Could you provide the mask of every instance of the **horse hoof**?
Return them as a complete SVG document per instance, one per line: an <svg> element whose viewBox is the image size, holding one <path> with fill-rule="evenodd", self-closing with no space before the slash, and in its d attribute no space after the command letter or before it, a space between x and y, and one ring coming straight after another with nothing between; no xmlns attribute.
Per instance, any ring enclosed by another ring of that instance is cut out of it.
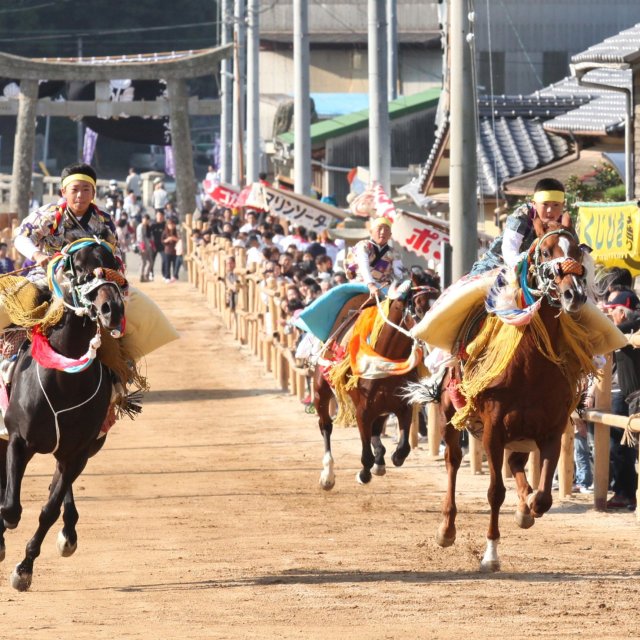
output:
<svg viewBox="0 0 640 640"><path fill-rule="evenodd" d="M483 573L494 573L500 571L500 560L494 560L486 561L482 560L480 566L480 571Z"/></svg>
<svg viewBox="0 0 640 640"><path fill-rule="evenodd" d="M31 585L32 577L32 573L20 573L18 569L19 564L14 570L11 576L10 582L12 587L17 590L23 592L28 590Z"/></svg>
<svg viewBox="0 0 640 640"><path fill-rule="evenodd" d="M374 464L372 468L371 473L376 476L382 476L386 475L386 465L382 465Z"/></svg>
<svg viewBox="0 0 640 640"><path fill-rule="evenodd" d="M525 513L521 511L515 511L515 519L516 523L519 527L523 529L527 529L531 527L535 524L535 518L531 514Z"/></svg>
<svg viewBox="0 0 640 640"><path fill-rule="evenodd" d="M321 474L319 481L320 486L323 490L328 491L332 490L335 485L335 477L331 477Z"/></svg>
<svg viewBox="0 0 640 640"><path fill-rule="evenodd" d="M372 477L370 472L366 472L366 474L364 470L362 470L356 474L356 481L360 484L364 485L367 484L371 481L371 477Z"/></svg>
<svg viewBox="0 0 640 640"><path fill-rule="evenodd" d="M5 528L5 529L10 530L15 529L18 525L18 523L11 523L6 520L3 519L3 524Z"/></svg>
<svg viewBox="0 0 640 640"><path fill-rule="evenodd" d="M405 461L407 456L403 456L401 455L396 451L391 456L394 466L398 467L402 466Z"/></svg>
<svg viewBox="0 0 640 640"><path fill-rule="evenodd" d="M449 537L438 531L436 535L436 541L439 546L445 548L452 546L455 542L456 536L454 535Z"/></svg>
<svg viewBox="0 0 640 640"><path fill-rule="evenodd" d="M76 551L77 547L77 542L72 545L64 534L62 530L60 530L57 539L56 544L59 555L63 557L68 557L72 555Z"/></svg>

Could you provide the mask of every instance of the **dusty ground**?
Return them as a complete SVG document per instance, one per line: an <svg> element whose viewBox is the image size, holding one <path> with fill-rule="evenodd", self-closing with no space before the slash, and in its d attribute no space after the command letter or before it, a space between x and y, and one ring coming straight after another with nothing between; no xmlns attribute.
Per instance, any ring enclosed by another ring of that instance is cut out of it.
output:
<svg viewBox="0 0 640 640"><path fill-rule="evenodd" d="M471 476L468 467L460 469L458 539L454 547L442 550L434 542L445 479L442 462L429 459L426 450L414 450L404 466L362 488L354 482L359 463L359 442L355 430L338 430L333 441L338 483L330 494L317 488L323 448L314 416L306 415L296 400L277 391L270 375L226 334L189 285L151 285L149 291L180 329L182 339L147 358L151 388L142 418L116 424L105 446L75 485L80 516L78 552L68 559L57 556L53 529L37 562L31 592L17 593L7 580L34 528L52 469L52 458L38 457L29 466L24 493L25 514L19 528L7 533L7 554L0 583L0 639L68 639L323 638L555 638L608 638L639 637L636 595L640 586L638 527L633 513L595 513L585 495L559 503L529 531L518 530L512 519L514 496L511 483L503 513L501 553L503 572L487 576L477 571L487 525L486 476Z"/></svg>

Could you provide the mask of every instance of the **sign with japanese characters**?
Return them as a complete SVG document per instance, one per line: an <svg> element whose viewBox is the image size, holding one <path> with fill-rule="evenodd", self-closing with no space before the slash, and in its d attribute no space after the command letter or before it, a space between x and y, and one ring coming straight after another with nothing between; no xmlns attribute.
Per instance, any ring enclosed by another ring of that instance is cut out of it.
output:
<svg viewBox="0 0 640 640"><path fill-rule="evenodd" d="M442 241L449 242L449 236L424 222L418 219L398 211L395 217L392 228L392 236L393 240L410 251L427 260L431 259L437 262L442 259L441 250L441 245Z"/></svg>
<svg viewBox="0 0 640 640"><path fill-rule="evenodd" d="M203 185L204 189L207 194L214 202L220 206L231 208L235 206L238 199L239 193L232 189L224 186L218 183L215 183L209 180L204 180Z"/></svg>
<svg viewBox="0 0 640 640"><path fill-rule="evenodd" d="M637 202L619 202L617 203L580 203L579 208L578 229L580 241L592 249L592 256L596 262L609 267L617 266L629 269L634 276L640 274L640 218Z"/></svg>
<svg viewBox="0 0 640 640"><path fill-rule="evenodd" d="M266 198L266 202L268 209L273 215L285 217L289 222L306 227L307 229L319 232L329 227L331 223L340 218L337 214L339 210L332 211L333 207L291 192L286 192L270 187L264 186L263 188Z"/></svg>

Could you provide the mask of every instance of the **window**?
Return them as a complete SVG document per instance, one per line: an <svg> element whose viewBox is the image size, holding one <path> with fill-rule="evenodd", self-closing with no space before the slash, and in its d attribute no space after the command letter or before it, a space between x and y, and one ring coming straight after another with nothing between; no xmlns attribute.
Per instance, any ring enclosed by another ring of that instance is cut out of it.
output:
<svg viewBox="0 0 640 640"><path fill-rule="evenodd" d="M505 93L505 52L499 52L480 51L479 56L477 74L478 93L488 95L492 93L498 95Z"/></svg>
<svg viewBox="0 0 640 640"><path fill-rule="evenodd" d="M545 51L543 54L543 86L547 86L564 78L568 73L568 66L569 64L567 51Z"/></svg>

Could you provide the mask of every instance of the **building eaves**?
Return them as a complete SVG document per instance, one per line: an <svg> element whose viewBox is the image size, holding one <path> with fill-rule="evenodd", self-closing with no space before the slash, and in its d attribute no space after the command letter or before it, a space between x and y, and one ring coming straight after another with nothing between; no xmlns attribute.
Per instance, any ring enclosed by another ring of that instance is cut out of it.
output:
<svg viewBox="0 0 640 640"><path fill-rule="evenodd" d="M359 44L366 45L369 37L367 31L338 31L334 32L309 32L308 41L310 45L346 45ZM397 33L398 44L421 46L429 50L441 49L441 34L437 31L424 31L408 32ZM275 31L271 32L261 31L260 39L263 44L272 43L293 45L293 33L289 31Z"/></svg>
<svg viewBox="0 0 640 640"><path fill-rule="evenodd" d="M329 139L345 135L367 127L369 123L369 110L366 109L313 124L310 128L311 132L311 144L319 144ZM424 91L413 95L400 98L389 103L389 116L391 120L436 106L441 92L439 88ZM294 132L287 132L278 136L278 141L289 146L294 146Z"/></svg>
<svg viewBox="0 0 640 640"><path fill-rule="evenodd" d="M607 66L614 68L627 65L631 67L640 64L640 23L623 31L618 34L590 47L585 51L572 56L571 65L577 69Z"/></svg>

